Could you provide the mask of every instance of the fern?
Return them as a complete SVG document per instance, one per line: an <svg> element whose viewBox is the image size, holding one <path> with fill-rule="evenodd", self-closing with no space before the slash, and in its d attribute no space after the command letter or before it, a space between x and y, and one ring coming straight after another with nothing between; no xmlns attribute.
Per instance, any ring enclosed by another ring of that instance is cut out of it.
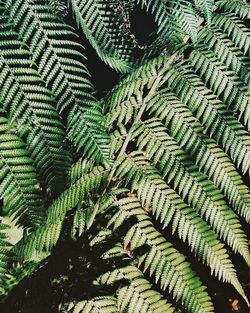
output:
<svg viewBox="0 0 250 313"><path fill-rule="evenodd" d="M185 62L183 64L175 67L169 71L168 77L172 77L167 82L167 83L171 90L175 90L182 101L188 105L189 109L193 112L197 111L196 115L204 127L209 130L210 135L213 136L230 155L233 160L237 162L238 166L242 165L244 174L249 168L249 162L250 158L249 149L249 136L242 126L233 116L229 111L230 115L226 114L227 110L224 104L216 98L216 97L203 83L193 72L190 68L190 65ZM237 146L238 150L233 148L233 145L229 146L231 140L237 142ZM187 88L190 91L187 93Z"/></svg>
<svg viewBox="0 0 250 313"><path fill-rule="evenodd" d="M158 219L160 218L164 228L168 225L170 221L173 221L173 232L175 232L178 226L178 233L181 239L186 240L188 232L189 234L189 244L196 253L200 253L200 257L208 263L212 269L212 273L215 269L215 274L227 280L231 281L230 274L228 275L227 270L231 271L232 265L223 273L223 265L219 267L222 272L216 273L215 263L217 267L219 261L223 263L223 259L227 256L223 255L221 250L220 252L223 257L222 262L218 258L216 263L210 262L210 258L206 250L207 246L203 252L201 247L205 247L205 243L199 243L199 238L202 242L205 239L201 239L202 233L197 230L196 237L193 231L193 225L188 228L189 219L188 215L192 213L193 217L193 222L196 228L199 223L199 226L207 228L207 224L201 221L199 215L195 213L195 211L187 207L185 204L174 191L169 188L161 177L145 158L143 155L135 153L122 163L120 171L124 172L125 167L127 170L127 176L134 181L136 185L132 185L132 191L135 187L137 190L138 196L144 206L145 210L152 210ZM233 224L233 220L231 218L229 228L230 229ZM212 237L215 239L216 237L213 233ZM211 250L210 243L207 243ZM137 186L136 181L140 181ZM169 207L169 212L167 212L167 207ZM179 220L181 216L183 220ZM246 246L245 242L242 246ZM207 255L209 259L205 259ZM237 227L236 224L232 227ZM210 218L212 215L210 212ZM197 237L197 243L195 239ZM248 253L246 247L246 253ZM235 231L239 234L240 232ZM233 228L231 230L233 233Z"/></svg>
<svg viewBox="0 0 250 313"><path fill-rule="evenodd" d="M75 14L78 25L81 26L82 30L100 57L108 64L115 69L125 73L131 70L132 66L133 50L125 32L125 22L116 10L118 6L118 1L114 0L110 1L104 0L105 1L91 0L86 1L80 0L70 0L70 3Z"/></svg>
<svg viewBox="0 0 250 313"><path fill-rule="evenodd" d="M5 281L6 275L10 273L8 273L9 268L9 264L12 260L13 261L11 254L11 249L12 245L8 242L7 238L6 233L9 228L7 225L0 223L0 254L1 258L0 267L0 284L1 282L0 289L0 294L2 295L4 292L4 288L3 288Z"/></svg>
<svg viewBox="0 0 250 313"><path fill-rule="evenodd" d="M54 200L48 209L48 213L44 222L41 227L34 232L26 236L25 235L21 241L20 240L14 248L14 251L21 260L29 260L33 259L44 251L48 253L56 244L61 233L63 224L67 211L74 209L80 205L81 207L85 206L84 199L91 195L93 198L93 193L98 191L105 178L107 172L101 168L96 168L88 174L84 175L80 178L60 195L57 199ZM96 213L93 207L92 214L92 220Z"/></svg>
<svg viewBox="0 0 250 313"><path fill-rule="evenodd" d="M209 221L216 231L220 230L221 231L220 235L227 239L228 243L235 246L234 241L238 242L237 246L241 252L240 237L237 238L241 231L238 224L237 227L237 216L232 214L231 210L227 207L218 189L217 189L207 180L206 176L202 175L192 163L185 155L171 137L168 136L164 131L164 127L156 121L149 120L146 126L149 128L144 129L144 125L137 130L139 134L138 143L138 148L143 151L143 148L155 164L159 163L159 169L162 177L167 179L168 182L173 181L174 189L191 205L192 205L205 220ZM246 259L249 264L248 250L246 242L243 239L242 244L242 254ZM221 215L219 219L224 221L224 225L220 224L218 228L216 225L217 218ZM235 235L233 229L229 230L234 223ZM229 224L227 225L227 218Z"/></svg>
<svg viewBox="0 0 250 313"><path fill-rule="evenodd" d="M199 75L204 77L205 82L210 86L214 93L221 97L222 101L230 107L234 112L238 112L240 117L244 116L243 123L249 131L250 126L248 109L250 104L248 90L243 86L241 86L241 83L237 76L230 75L223 65L215 61L216 59L213 53L201 47L198 51L193 51L190 55L190 62L196 71ZM207 74L205 74L204 68L208 69L207 70ZM212 73L210 77L209 73Z"/></svg>
<svg viewBox="0 0 250 313"><path fill-rule="evenodd" d="M149 104L150 112L153 116L159 117L168 129L170 133L184 150L193 157L198 167L222 190L238 213L245 217L249 223L249 190L244 184L234 165L223 150L219 148L215 141L204 134L202 126L193 116L186 106L181 103L175 95L166 90L162 90Z"/></svg>
<svg viewBox="0 0 250 313"><path fill-rule="evenodd" d="M214 2L213 0L205 0L207 1L201 0L194 0L195 5L197 9L198 9L203 13L205 17L209 24L211 21L213 8ZM216 4L217 6L217 3Z"/></svg>
<svg viewBox="0 0 250 313"><path fill-rule="evenodd" d="M159 282L160 286L162 290L168 289L178 301L181 297L185 304L185 306L195 312L212 312L212 306L208 296L200 282L190 268L184 257L173 248L171 244L166 241L162 235L155 230L151 221L141 208L140 204L136 198L126 198L120 200L118 205L123 209L110 220L110 224L114 221L114 228L117 228L123 221L123 220L132 216L137 216L138 222L129 231L126 235L123 243L126 248L129 244L131 251L143 245L149 245L150 249L149 252L144 255L139 259L139 263L143 271L149 270L150 276L154 276L155 283ZM179 284L173 284L173 279Z"/></svg>
<svg viewBox="0 0 250 313"><path fill-rule="evenodd" d="M54 107L54 102L52 94L46 87L42 79L33 67L33 64L30 59L30 53L19 39L18 34L13 31L7 17L4 13L5 8L1 6L1 23L2 27L0 32L1 40L0 60L1 68L1 107L6 113L9 119L15 124L20 135L25 138L28 144L30 153L35 165L48 188L53 191L57 192L62 190L63 186L63 178L69 167L70 157L64 143L65 133L63 125L59 116ZM23 66L20 68L20 61ZM22 47L21 51L18 47Z"/></svg>
<svg viewBox="0 0 250 313"><path fill-rule="evenodd" d="M32 60L37 66L37 70L57 100L57 107L60 113L67 108L68 112L67 117L67 127L69 131L69 135L79 150L83 151L87 157L93 157L101 161L109 158L108 151L108 144L109 140L103 125L104 121L99 104L92 94L93 87L89 80L89 75L87 69L78 59L85 60L81 52L82 48L78 42L76 34L72 31L71 27L66 24L56 15L51 12L50 7L38 0L34 0L30 5L30 2L17 0L18 1L7 1L6 8L9 9L9 18L12 22L22 40L26 43L32 56ZM76 40L69 39L61 40L66 35ZM56 32L53 30L56 26Z"/></svg>
<svg viewBox="0 0 250 313"><path fill-rule="evenodd" d="M66 279L49 278L53 301L52 307L69 312L179 312L180 307L191 313L212 313L216 310L203 282L194 271L194 264L190 264L174 242L182 242L188 252L196 258L199 265L223 283L230 283L248 304L248 300L237 274L237 264L233 264L231 254L238 254L250 265L249 242L241 224L250 222L250 193L247 184L250 172L249 30L245 19L249 18L249 5L243 0L224 1L202 0L165 0L120 1L78 0L65 1L41 0L0 0L0 180L1 214L22 230L22 238L10 245L10 227L0 224L0 300L4 301L15 285L24 286L25 280L32 281L39 272L44 276L54 270L53 257L57 255L70 273ZM84 55L81 35L85 36L101 59L110 67L124 75L120 82L101 99L97 99ZM139 5L146 9L156 22L156 27L142 46L133 23ZM29 305L30 293L23 288L25 294L21 300ZM14 303L14 310L22 311L21 303ZM66 260L60 252L67 250ZM63 289L64 295L53 295ZM74 256L73 248L80 255Z"/></svg>
<svg viewBox="0 0 250 313"><path fill-rule="evenodd" d="M171 39L171 33L178 33L178 32L190 35L193 41L196 41L197 37L197 30L198 20L193 7L188 1L184 1L180 0L172 2L173 1L165 1L159 0L155 1L149 0L141 0L142 4L151 10L155 15L156 22L159 26L158 32L160 32L162 36L169 40Z"/></svg>
<svg viewBox="0 0 250 313"><path fill-rule="evenodd" d="M208 46L209 49L213 50L217 58L226 66L228 70L232 70L241 80L244 84L249 84L249 63L247 58L243 54L239 48L235 47L234 42L227 37L218 27L214 26L210 26L209 28L204 27L200 28L199 32L199 36L198 40Z"/></svg>
<svg viewBox="0 0 250 313"><path fill-rule="evenodd" d="M212 20L212 25L214 25L220 28L234 41L235 45L239 47L244 53L249 55L250 37L249 31L246 27L244 23L234 15L229 13L221 14L215 13Z"/></svg>
<svg viewBox="0 0 250 313"><path fill-rule="evenodd" d="M77 304L73 304L69 306L69 308L70 312L77 313L84 312L89 313L93 312L100 313L113 313L117 312L117 308L116 299L113 297L97 297L88 301L86 300L87 301L78 302Z"/></svg>
<svg viewBox="0 0 250 313"><path fill-rule="evenodd" d="M250 8L248 3L244 0L234 0L230 1L230 2L226 0L221 0L223 1L219 1L215 4L221 9L222 9L238 14L242 18L250 18Z"/></svg>
<svg viewBox="0 0 250 313"><path fill-rule="evenodd" d="M117 309L122 312L124 311L131 312L147 312L151 313L156 312L158 313L163 312L171 313L174 312L174 308L169 304L165 301L159 293L152 289L152 285L145 279L142 272L136 267L130 266L123 268L119 269L112 272L106 273L98 279L98 283L101 284L108 285L120 280L124 279L130 282L129 286L125 286L121 288L118 292L117 297ZM121 247L121 254L123 250Z"/></svg>
<svg viewBox="0 0 250 313"><path fill-rule="evenodd" d="M14 214L17 217L20 224L26 224L26 227L34 227L35 225L39 225L39 221L43 216L44 206L41 194L39 190L39 182L36 176L36 172L33 165L32 161L29 157L24 144L15 133L15 129L11 126L5 118L1 116L0 121L0 155L1 159L0 163L1 175L1 183L0 192L1 196L4 200L4 209L10 215Z"/></svg>

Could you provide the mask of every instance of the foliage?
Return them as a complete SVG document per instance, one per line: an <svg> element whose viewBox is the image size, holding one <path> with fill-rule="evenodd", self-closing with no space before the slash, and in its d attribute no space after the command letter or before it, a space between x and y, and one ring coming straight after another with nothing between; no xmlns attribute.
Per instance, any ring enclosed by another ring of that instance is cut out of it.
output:
<svg viewBox="0 0 250 313"><path fill-rule="evenodd" d="M212 300L202 280L194 271L188 259L172 240L176 238L184 243L200 264L219 280L230 285L248 302L230 255L237 254L250 266L249 242L242 226L250 222L250 195L248 185L250 170L250 64L249 60L250 34L246 21L250 14L249 5L243 0L224 1L202 0L186 1L140 0L136 1L78 0L63 1L25 0L0 0L0 190L3 220L10 217L13 223L25 231L17 243L10 244L9 225L0 224L0 295L3 302L14 286L35 274L41 264L69 238L76 242L84 241L83 257L79 260L81 267L95 272L94 278L89 280L92 292L57 305L57 310L64 312L179 312L184 309L191 313L214 313ZM81 38L83 34L103 61L118 72L129 73L102 99L97 99L88 69ZM156 29L143 49L133 32L130 18L133 10L139 6L151 13L156 23Z"/></svg>

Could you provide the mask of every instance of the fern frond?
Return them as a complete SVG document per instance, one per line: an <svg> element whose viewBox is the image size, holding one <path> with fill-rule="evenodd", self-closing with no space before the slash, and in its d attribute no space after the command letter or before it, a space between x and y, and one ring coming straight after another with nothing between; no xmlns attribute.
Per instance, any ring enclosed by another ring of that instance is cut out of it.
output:
<svg viewBox="0 0 250 313"><path fill-rule="evenodd" d="M133 57L133 49L125 33L125 26L123 23L122 18L116 10L118 7L118 2L115 0L110 1L86 0L88 1L80 0L69 0L76 17L77 22L92 45L102 60L115 69L124 73L129 72L133 67L132 63Z"/></svg>
<svg viewBox="0 0 250 313"><path fill-rule="evenodd" d="M69 131L69 135L79 150L83 151L89 159L92 156L101 162L109 157L107 152L109 140L103 125L105 121L101 111L100 105L93 95L93 87L89 79L89 74L86 68L83 64L85 59L82 53L82 46L78 43L78 39L72 28L66 24L56 15L51 11L51 7L46 5L40 0L34 0L31 2L16 0L7 0L6 9L8 9L10 22L12 22L19 35L29 48L33 62L37 65L37 69L48 88L52 91L56 98L57 104L57 109L61 112L67 109L67 127ZM67 39L61 39L66 37L67 35Z"/></svg>
<svg viewBox="0 0 250 313"><path fill-rule="evenodd" d="M79 237L91 226L93 217L93 206L89 206L85 208L82 208L82 206L79 206L76 210L74 215L72 229L71 233L73 238L75 238Z"/></svg>
<svg viewBox="0 0 250 313"><path fill-rule="evenodd" d="M212 14L214 3L216 1L212 0L194 0L195 7L202 12L207 22L210 24L212 16Z"/></svg>
<svg viewBox="0 0 250 313"><path fill-rule="evenodd" d="M0 296L5 293L4 286L4 282L6 278L9 273L9 270L13 261L13 258L11 254L12 244L9 243L8 240L6 232L10 228L8 225L0 223Z"/></svg>
<svg viewBox="0 0 250 313"><path fill-rule="evenodd" d="M16 134L16 130L11 126L6 118L0 116L0 178L1 182L0 187L0 195L3 200L5 215L8 211L8 215L13 215L17 218L17 222L25 227L36 227L41 221L44 214L44 205L41 194L39 184L33 162L30 158L24 144Z"/></svg>
<svg viewBox="0 0 250 313"><path fill-rule="evenodd" d="M199 170L206 174L213 181L215 185L219 187L227 197L229 201L240 215L244 216L248 223L250 220L250 195L249 190L242 180L235 167L224 151L219 148L215 141L204 134L204 130L200 123L195 118L185 105L182 104L176 96L167 90L163 90L150 101L148 107L150 115L158 118L163 122L170 134L186 152L188 154L192 157L199 168Z"/></svg>
<svg viewBox="0 0 250 313"><path fill-rule="evenodd" d="M207 263L211 268L212 274L215 270L215 275L223 278L223 280L230 282L238 288L239 284L236 279L234 270L226 251L216 238L215 233L209 229L207 225L193 209L189 208L173 190L169 188L158 173L151 168L150 164L144 164L143 169L139 168L142 166L142 161L137 159L140 157L136 155L132 166L127 160L125 161L128 169L131 170L133 165L134 171L139 171L140 181L137 185L131 188L136 188L136 192L143 207L146 211L151 211L162 224L163 229L168 226L169 223L172 224L172 231L173 233L177 232L180 238L185 242L187 241L193 251L202 261ZM203 236L205 229L207 236Z"/></svg>
<svg viewBox="0 0 250 313"><path fill-rule="evenodd" d="M202 43L208 47L208 49L213 50L217 57L228 69L233 71L237 75L239 76L242 82L248 85L250 84L250 64L248 58L244 55L240 49L235 46L234 42L225 36L225 33L215 26L211 26L209 27L200 27L198 34L198 42Z"/></svg>
<svg viewBox="0 0 250 313"><path fill-rule="evenodd" d="M222 197L218 196L219 192L214 190L206 180L202 184L202 178L198 177L199 183L194 180L191 184L185 178L186 175L180 168L179 173L182 175L184 183L179 189L184 188L183 186L189 190L187 201L195 208L198 214L211 224L213 228L222 239L226 239L229 245L243 256L249 265L250 255L248 249L248 245L245 236L237 219L237 217L226 205ZM176 210L175 205L171 208L172 200L177 200L181 208L186 209L185 205L173 191L166 185L157 172L150 164L143 154L134 152L122 162L116 173L126 177L126 182L132 181L132 190L137 189L141 197L146 209L158 210L157 218L161 217L161 221L166 227L174 216ZM154 195L157 187L158 192L155 196L154 200L159 201L158 197L162 196L158 188L159 184L163 188L169 190L165 196L160 198L163 203L158 202L158 209L154 208L157 204L152 204ZM162 156L162 164L171 164L171 160L167 158L167 154L160 151L158 155L153 153L154 163L158 162L158 158L159 154ZM164 220L162 215L161 204L163 207L164 204L170 206L168 218ZM148 147L152 146L152 139L149 139L149 143ZM193 242L192 249L195 249L195 241L192 237ZM158 146L158 151L164 149ZM213 264L209 263L214 271ZM193 191L197 198L192 195ZM178 190L182 195L183 191ZM193 210L188 210L190 214ZM197 218L199 215L193 214ZM161 136L158 132L158 138ZM175 151L172 145L172 151ZM230 273L231 267L228 268ZM224 277L226 280L227 273ZM203 191L206 195L202 195ZM219 278L222 274L218 274ZM185 165L185 160L182 161ZM220 223L217 222L219 218Z"/></svg>
<svg viewBox="0 0 250 313"><path fill-rule="evenodd" d="M34 160L34 164L47 188L56 193L64 187L64 178L70 162L70 156L64 142L66 134L59 114L55 111L53 97L41 78L34 68L30 58L30 53L19 39L18 34L13 31L4 10L4 7L0 7L1 16L0 43L0 84L1 88L0 95L1 107L6 113L8 118L16 127L20 135L27 143L31 158Z"/></svg>
<svg viewBox="0 0 250 313"><path fill-rule="evenodd" d="M197 40L197 36L198 18L195 12L193 5L189 1L183 0L172 1L154 0L140 0L138 1L155 15L155 19L158 25L158 31L165 40L170 41L174 39L178 41L183 40L185 34L188 34L194 42Z"/></svg>
<svg viewBox="0 0 250 313"><path fill-rule="evenodd" d="M78 180L83 174L87 174L92 168L93 166L92 162L84 158L80 158L77 162L73 163L69 171L68 175L70 184L72 184Z"/></svg>
<svg viewBox="0 0 250 313"><path fill-rule="evenodd" d="M250 18L250 7L246 0L229 0L231 1L225 0L219 0L221 1L217 1L216 4L218 7L219 8L224 10L222 11L225 11L238 14L241 18Z"/></svg>
<svg viewBox="0 0 250 313"><path fill-rule="evenodd" d="M101 185L107 178L107 170L105 170L101 167L96 167L89 174L85 174L67 189L49 206L47 216L43 224L35 231L29 235L25 236L15 245L14 250L20 260L25 261L25 260L29 261L44 251L48 253L56 244L60 236L66 213L70 210L75 209L79 206L84 207L85 205L84 200L88 198L93 198L95 193L97 193ZM92 215L97 213L93 210Z"/></svg>
<svg viewBox="0 0 250 313"><path fill-rule="evenodd" d="M246 127L249 132L250 128L250 100L248 88L242 84L239 78L234 74L226 69L224 65L217 61L217 59L213 52L208 50L207 51L207 46L203 45L198 47L190 53L189 58L190 63L193 67L195 72L204 80L205 84L209 86L212 91L219 97L221 97L222 101L233 111L239 112L239 118L242 118L243 123Z"/></svg>
<svg viewBox="0 0 250 313"><path fill-rule="evenodd" d="M165 239L154 227L150 218L141 207L140 203L136 197L131 197L119 199L116 205L121 209L114 215L109 224L115 229L121 225L126 219L133 216L137 218L137 222L130 229L125 236L123 243L125 247L129 246L131 251L145 245L150 247L149 251L140 257L139 261L140 267L143 272L148 272L150 276L154 276L155 283L159 283L161 290L168 289L177 301L181 299L187 309L191 312L197 313L200 312L213 312L213 307L209 297L201 283L189 266L189 264L181 254L169 243Z"/></svg>
<svg viewBox="0 0 250 313"><path fill-rule="evenodd" d="M249 170L250 164L250 138L249 134L226 107L204 84L199 77L194 74L187 62L181 63L172 68L165 77L166 83L171 90L176 92L182 102L187 105L190 111L194 113L206 130L208 130L210 135L218 142L237 164L238 166L242 166L243 173L245 173Z"/></svg>
<svg viewBox="0 0 250 313"><path fill-rule="evenodd" d="M89 300L82 301L75 304L71 304L69 307L68 311L74 313L117 313L117 301L115 297L108 296L104 296L102 297L96 297Z"/></svg>
<svg viewBox="0 0 250 313"><path fill-rule="evenodd" d="M152 289L152 285L145 279L143 274L137 267L131 266L126 267L122 268L104 274L96 281L102 285L109 285L117 281L122 280L128 280L130 285L122 287L118 290L117 295L117 309L122 312L135 313L139 312L144 313L172 313L176 310L169 304L163 298L158 292ZM122 247L121 250L122 253Z"/></svg>
<svg viewBox="0 0 250 313"><path fill-rule="evenodd" d="M217 13L214 13L212 20L212 25L214 25L218 27L224 31L233 41L237 47L239 47L249 58L250 42L250 33L249 29L245 26L244 22L236 17L234 14L230 13L221 14Z"/></svg>
<svg viewBox="0 0 250 313"><path fill-rule="evenodd" d="M76 106L69 112L68 119L68 130L69 138L76 144L77 150L82 152L86 158L90 160L92 159L97 161L98 163L109 164L111 163L110 156L110 138L108 134L104 125L105 120L99 109L99 105L85 111Z"/></svg>
<svg viewBox="0 0 250 313"><path fill-rule="evenodd" d="M47 0L47 4L51 7L55 14L59 14L57 15L64 17L67 13L67 6L65 1L63 0Z"/></svg>

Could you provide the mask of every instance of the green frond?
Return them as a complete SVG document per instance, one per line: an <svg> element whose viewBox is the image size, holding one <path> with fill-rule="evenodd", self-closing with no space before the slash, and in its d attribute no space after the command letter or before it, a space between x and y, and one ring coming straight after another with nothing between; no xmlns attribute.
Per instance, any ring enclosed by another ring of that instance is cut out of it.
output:
<svg viewBox="0 0 250 313"><path fill-rule="evenodd" d="M115 297L108 296L104 296L102 297L96 297L89 300L82 301L75 304L70 304L69 307L68 311L74 313L117 313L117 301Z"/></svg>
<svg viewBox="0 0 250 313"><path fill-rule="evenodd" d="M124 145L124 140L126 139L128 134L126 129L123 124L119 123L117 126L117 128L111 135L111 155L113 155L114 156L117 151L122 148L123 143Z"/></svg>
<svg viewBox="0 0 250 313"><path fill-rule="evenodd" d="M250 266L249 243L241 225L241 219L250 222L250 193L248 183L250 172L250 57L250 32L248 27L249 5L245 0L110 0L0 0L0 196L3 221L0 227L0 308L14 286L23 284L23 279L31 280L54 261L65 247L69 248L56 276L62 268L71 271L62 285L73 289L61 297L56 296L51 307L74 313L87 312L176 313L183 309L190 313L212 313L216 310L205 287L185 257L175 247L177 242L217 279L232 285L249 304L230 257L232 253L239 253ZM96 95L105 92L105 88L95 91L88 69L83 44L87 39L87 54L94 49L100 59L120 73L113 73L119 82L103 99L97 100ZM141 14L154 19L149 28L152 34L140 31L141 21L134 21ZM49 282L53 298L55 284L62 283L60 274L60 283L55 277ZM24 302L34 294L25 291ZM174 300L177 310L168 302L169 298ZM12 235L14 230L20 231L13 241ZM78 290L75 277L82 286ZM77 255L71 255L71 246Z"/></svg>
<svg viewBox="0 0 250 313"><path fill-rule="evenodd" d="M250 32L249 30L241 19L237 18L234 14L230 13L214 13L213 16L212 21L212 25L214 25L218 27L230 37L233 41L237 47L239 47L249 58L250 42Z"/></svg>
<svg viewBox="0 0 250 313"><path fill-rule="evenodd" d="M239 76L242 82L249 86L250 82L250 63L247 57L243 53L240 49L235 46L234 42L225 36L225 33L215 26L208 27L200 27L198 34L198 42L206 45L208 49L213 50L216 56L220 62L224 63L228 70L232 70L235 74Z"/></svg>
<svg viewBox="0 0 250 313"><path fill-rule="evenodd" d="M239 78L232 72L227 70L225 66L217 60L217 58L212 51L207 50L207 48L203 43L202 46L199 46L194 50L190 53L189 58L190 63L194 69L195 72L203 79L205 83L214 93L216 95L234 112L238 112L243 124L249 132L250 128L250 94L247 87L242 84Z"/></svg>
<svg viewBox="0 0 250 313"><path fill-rule="evenodd" d="M236 251L242 254L248 263L250 263L250 255L248 251L248 244L236 216L227 205L220 191L209 181L205 175L198 171L198 169L187 157L182 149L176 144L175 140L166 134L164 125L155 120L148 120L147 123L141 124L134 132L134 136L138 136L137 143L138 149L141 151L145 150L146 153L159 170L163 178L166 178L168 183L172 181L174 188L182 197L190 205L210 224L220 237L226 239L229 245ZM140 162L140 156L138 156L138 162ZM218 219L221 222L218 224ZM136 163L137 158L134 159Z"/></svg>
<svg viewBox="0 0 250 313"><path fill-rule="evenodd" d="M250 195L249 190L238 173L238 172L226 153L221 149L218 146L215 141L204 134L204 130L200 123L195 118L185 105L182 104L176 96L167 90L162 90L159 94L152 99L149 104L149 111L150 115L159 118L166 127L170 134L186 152L188 154L193 158L200 171L206 174L213 181L215 185L221 189L237 212L245 218L248 223L250 220Z"/></svg>
<svg viewBox="0 0 250 313"><path fill-rule="evenodd" d="M64 17L67 13L67 8L66 1L62 0L47 0L48 5L51 6L51 7L55 14L59 14L57 15Z"/></svg>
<svg viewBox="0 0 250 313"><path fill-rule="evenodd" d="M7 235L6 233L9 228L9 226L1 223L0 224L0 296L5 293L4 287L4 282L6 278L9 273L10 266L12 261L13 263L13 259L11 255L11 250L12 246L8 241Z"/></svg>
<svg viewBox="0 0 250 313"><path fill-rule="evenodd" d="M84 158L80 158L77 162L73 163L69 171L68 175L70 184L72 184L80 178L83 174L87 174L92 168L93 166L92 162Z"/></svg>
<svg viewBox="0 0 250 313"><path fill-rule="evenodd" d="M89 206L85 208L82 208L82 206L78 206L80 207L76 209L73 220L72 231L72 237L75 238L79 237L91 226L93 218L93 206Z"/></svg>
<svg viewBox="0 0 250 313"><path fill-rule="evenodd" d="M32 62L37 66L37 70L45 82L47 87L51 90L56 99L57 105L57 109L61 112L67 109L67 127L70 137L80 151L81 150L89 158L93 157L101 162L109 158L108 149L109 139L104 127L105 120L101 112L100 103L93 97L93 87L89 79L89 73L84 65L85 59L82 53L82 47L78 42L78 38L72 27L63 22L61 18L54 14L50 7L40 0L35 0L31 3L27 1L13 0L7 0L6 7L9 13L9 19L13 24L20 37L28 47L31 54Z"/></svg>
<svg viewBox="0 0 250 313"><path fill-rule="evenodd" d="M207 22L209 23L211 22L212 14L214 3L216 1L212 0L194 0L195 7L200 11L202 12ZM217 6L217 3L216 4Z"/></svg>
<svg viewBox="0 0 250 313"><path fill-rule="evenodd" d="M141 270L148 273L151 277L153 276L155 281L160 287L162 291L168 289L177 301L181 299L187 309L191 312L197 313L214 312L210 299L200 281L190 268L188 263L183 256L155 229L151 220L142 208L136 197L129 197L118 200L116 204L119 208L119 210L108 223L115 229L121 225L127 219L132 216L136 217L137 221L130 229L123 240L123 244L126 249L128 245L131 251L145 245L149 246L150 250L140 257L139 262Z"/></svg>
<svg viewBox="0 0 250 313"><path fill-rule="evenodd" d="M86 158L90 160L92 159L97 161L98 163L109 164L111 163L110 156L110 138L108 134L104 125L105 120L98 107L97 106L87 110L86 111L76 106L75 105L68 115L68 124L67 126L69 130L68 133L70 139L74 142L76 146L78 151L83 153Z"/></svg>
<svg viewBox="0 0 250 313"><path fill-rule="evenodd" d="M152 285L149 281L145 279L143 274L137 267L131 266L126 267L122 268L104 274L96 281L102 285L109 285L117 281L122 280L127 280L129 283L129 285L120 288L117 293L117 309L121 312L135 313L139 312L144 313L173 313L177 311L169 304L163 298L158 292L152 289Z"/></svg>
<svg viewBox="0 0 250 313"><path fill-rule="evenodd" d="M175 66L165 75L166 84L170 90L176 92L182 102L186 104L190 110L198 119L211 136L223 147L224 151L229 153L232 159L240 167L241 165L244 173L245 173L249 170L250 162L250 138L249 134L222 102L209 90L198 76L190 68L190 66L186 61Z"/></svg>
<svg viewBox="0 0 250 313"><path fill-rule="evenodd" d="M74 12L77 22L95 50L103 61L113 68L123 73L129 72L133 67L132 63L133 57L133 47L129 40L128 36L126 34L126 22L122 16L123 12L119 12L119 4L117 0L108 1L89 0L85 1L83 0L70 0L69 2Z"/></svg>
<svg viewBox="0 0 250 313"><path fill-rule="evenodd" d="M189 35L194 42L197 40L197 36L198 18L196 14L193 5L189 1L183 0L170 1L170 0L165 1L161 0L140 0L138 1L155 15L155 19L158 25L158 33L168 41L175 40L181 42L186 34Z"/></svg>
<svg viewBox="0 0 250 313"><path fill-rule="evenodd" d="M4 7L0 7L1 16L0 43L0 77L1 85L0 98L1 110L5 112L9 120L13 123L21 137L27 143L30 156L34 160L34 164L47 187L53 192L61 191L64 186L64 178L70 162L70 156L65 145L65 139L66 133L60 117L55 108L55 103L52 95L45 85L44 82L34 68L33 63L30 58L30 54L23 42L19 40L18 34L12 30L11 25L8 20L8 16L4 14Z"/></svg>
<svg viewBox="0 0 250 313"><path fill-rule="evenodd" d="M0 195L3 200L4 210L4 214L13 215L17 218L18 223L27 227L35 227L41 222L44 212L44 204L41 195L39 181L38 181L35 169L24 144L16 134L16 130L11 125L6 118L0 116L0 178L1 182L0 187Z"/></svg>
<svg viewBox="0 0 250 313"><path fill-rule="evenodd" d="M234 13L238 14L241 18L250 18L250 7L246 0L229 0L231 1L225 0L219 0L221 1L217 1L216 4L218 7L219 8L224 10L225 11Z"/></svg>
<svg viewBox="0 0 250 313"><path fill-rule="evenodd" d="M49 253L56 244L60 236L63 224L67 211L75 209L80 206L84 209L86 205L86 198L92 199L96 193L97 194L100 187L107 178L107 170L105 170L101 167L95 167L92 172L84 175L67 189L56 199L52 202L47 211L47 216L44 222L37 230L26 236L25 236L15 245L14 250L20 260L25 261L25 260L30 261L38 256L43 252ZM92 218L96 213L94 207L92 207Z"/></svg>
<svg viewBox="0 0 250 313"><path fill-rule="evenodd" d="M249 257L248 246L242 231L236 217L232 215L232 211L228 208L223 210L217 207L215 202L214 207L210 207L208 201L204 204L201 199L201 207L206 207L206 212L199 212L203 210L196 209L197 213L186 205L176 193L164 181L156 170L145 157L141 152L134 152L123 161L118 169L118 174L124 176L127 182L131 179L132 183L131 189L137 193L138 198L141 202L143 207L146 211L152 211L155 216L163 224L163 228L167 227L172 221L172 229L174 233L178 228L178 235L183 241L187 240L192 249L198 257L208 264L218 277L230 282L238 288L239 284L236 279L232 264L228 258L226 251L216 238L215 232L210 231L210 238L202 238L204 229L207 229L206 233L209 234L209 228L205 222L200 217L200 216L212 224L217 234L222 238L227 238L228 242L233 248L239 244L240 249L238 250L245 258L249 264ZM216 226L218 219L223 220L224 225L221 224ZM197 190L197 199L203 198ZM227 258L226 266L224 268L224 262ZM194 187L189 194L196 188ZM214 245L215 251L212 250ZM148 144L152 146L152 142ZM162 156L163 161L165 156ZM158 160L154 159L155 163ZM171 160L166 161L171 163ZM217 216L214 219L213 215ZM220 214L223 217L219 218ZM219 249L219 254L216 250Z"/></svg>

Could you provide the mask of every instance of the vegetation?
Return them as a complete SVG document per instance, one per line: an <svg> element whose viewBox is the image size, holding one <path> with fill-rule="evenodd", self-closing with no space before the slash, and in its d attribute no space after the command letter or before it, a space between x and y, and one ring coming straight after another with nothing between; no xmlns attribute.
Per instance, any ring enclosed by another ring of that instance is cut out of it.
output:
<svg viewBox="0 0 250 313"><path fill-rule="evenodd" d="M9 312L70 312L77 313L84 312L211 313L217 311L202 279L193 269L193 262L225 284L231 284L248 305L248 299L237 273L239 269L233 260L236 253L250 267L249 244L245 230L250 221L250 195L249 191L250 161L250 31L246 25L250 15L250 8L245 0L127 0L0 0L0 188L2 216L0 227L0 298L3 306L7 302ZM102 97L98 97L90 75L84 49L87 40L104 63L119 73L119 83ZM145 43L136 36L131 16L138 7L155 20L155 26ZM47 288L55 299L48 304L42 294ZM21 297L14 298L25 288L29 290ZM13 229L19 232L18 238L12 239ZM187 251L187 258L183 253L182 245Z"/></svg>

